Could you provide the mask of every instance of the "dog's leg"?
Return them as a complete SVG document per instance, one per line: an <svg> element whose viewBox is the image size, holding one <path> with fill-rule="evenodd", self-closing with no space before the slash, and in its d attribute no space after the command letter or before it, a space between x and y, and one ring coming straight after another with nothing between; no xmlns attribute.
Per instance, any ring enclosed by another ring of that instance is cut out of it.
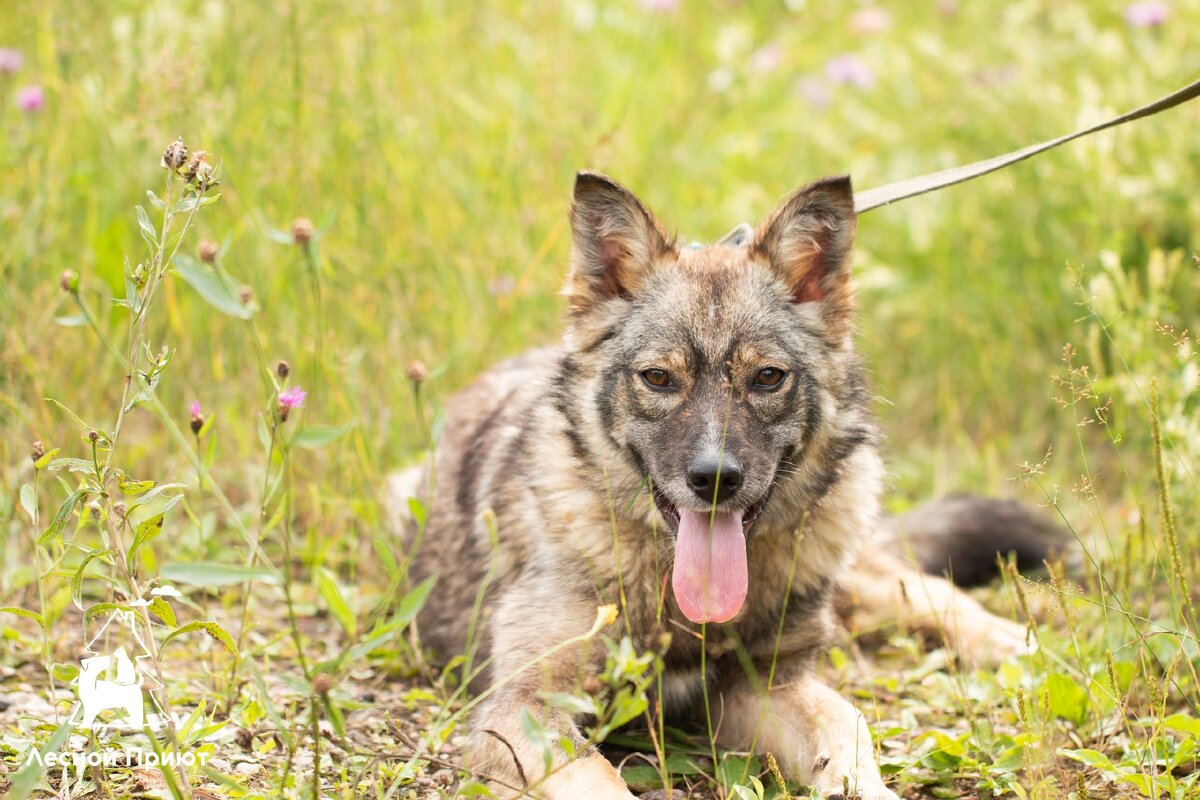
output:
<svg viewBox="0 0 1200 800"><path fill-rule="evenodd" d="M947 580L927 574L911 566L899 557L877 551L863 553L841 583L836 604L851 631L868 631L900 625L918 630L927 636L945 640L972 666L992 665L1012 655L1029 652L1024 627L993 614Z"/></svg>
<svg viewBox="0 0 1200 800"><path fill-rule="evenodd" d="M569 713L549 707L540 692L574 692L587 675L594 675L604 649L599 641L579 642L550 653L557 644L587 632L596 617L596 607L586 599L565 597L561 583L553 580L522 580L507 591L490 623L496 657L492 665L492 682L499 688L480 705L473 716L470 749L471 764L480 775L503 781L502 796L543 798L549 800L632 800L633 796L615 768L596 748L588 743ZM521 712L529 712L551 735L547 748L529 740L522 728ZM565 750L562 741L571 743Z"/></svg>
<svg viewBox="0 0 1200 800"><path fill-rule="evenodd" d="M860 798L864 800L898 800L897 795L884 785L876 762L870 734L863 716L846 700L814 677L808 676L777 685L767 695L755 690L746 678L738 678L721 692L723 714L719 720L718 741L724 747L743 750L753 745L757 751L774 755L786 776L818 789L826 798Z"/></svg>

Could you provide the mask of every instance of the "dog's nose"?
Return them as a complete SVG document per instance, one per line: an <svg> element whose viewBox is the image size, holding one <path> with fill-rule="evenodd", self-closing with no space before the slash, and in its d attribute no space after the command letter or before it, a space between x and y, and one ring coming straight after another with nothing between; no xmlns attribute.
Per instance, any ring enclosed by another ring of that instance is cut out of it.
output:
<svg viewBox="0 0 1200 800"><path fill-rule="evenodd" d="M743 473L740 465L733 459L727 456L723 458L704 456L696 459L689 465L686 478L689 487L705 503L721 503L733 497L741 486L743 479Z"/></svg>

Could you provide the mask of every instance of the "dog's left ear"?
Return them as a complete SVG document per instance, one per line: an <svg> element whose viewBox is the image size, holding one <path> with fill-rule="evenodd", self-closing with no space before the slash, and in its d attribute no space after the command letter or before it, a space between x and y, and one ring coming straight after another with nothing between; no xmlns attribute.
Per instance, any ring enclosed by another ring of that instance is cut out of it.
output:
<svg viewBox="0 0 1200 800"><path fill-rule="evenodd" d="M828 304L830 310L842 312L850 310L849 262L856 224L852 186L849 175L822 179L794 193L760 224L751 243L751 253L767 262L790 290L795 303L819 302Z"/></svg>
<svg viewBox="0 0 1200 800"><path fill-rule="evenodd" d="M565 291L573 313L588 311L609 300L629 300L635 297L656 265L673 252L673 246L644 205L627 189L607 176L591 171L581 171L576 178L571 215L573 242L570 273Z"/></svg>

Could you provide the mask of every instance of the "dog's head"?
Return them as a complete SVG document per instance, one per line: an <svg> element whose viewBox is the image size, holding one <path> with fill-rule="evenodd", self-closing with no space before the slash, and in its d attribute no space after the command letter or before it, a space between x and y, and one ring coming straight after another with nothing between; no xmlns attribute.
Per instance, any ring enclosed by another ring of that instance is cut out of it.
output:
<svg viewBox="0 0 1200 800"><path fill-rule="evenodd" d="M836 405L838 387L853 364L851 319L853 304L848 265L856 222L851 184L846 176L819 181L792 194L755 229L742 228L715 245L689 248L672 240L633 193L601 174L579 173L572 206L573 254L567 286L571 323L568 339L575 361L591 375L588 403L609 443L627 453L650 484L657 509L676 534L673 585L681 610L694 621L726 621L739 611L746 595L746 534L766 508L782 474L795 470Z"/></svg>

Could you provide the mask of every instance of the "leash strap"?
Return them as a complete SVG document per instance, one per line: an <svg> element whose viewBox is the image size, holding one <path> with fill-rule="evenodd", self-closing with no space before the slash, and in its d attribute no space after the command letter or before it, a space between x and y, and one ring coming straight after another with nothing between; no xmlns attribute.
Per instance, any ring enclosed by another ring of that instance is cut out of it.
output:
<svg viewBox="0 0 1200 800"><path fill-rule="evenodd" d="M1132 121L1156 114L1187 102L1200 96L1200 79L1173 93L1132 111L1090 127L989 159L901 181L855 194L855 212L860 214L891 203L913 197L977 178L1079 138Z"/></svg>

